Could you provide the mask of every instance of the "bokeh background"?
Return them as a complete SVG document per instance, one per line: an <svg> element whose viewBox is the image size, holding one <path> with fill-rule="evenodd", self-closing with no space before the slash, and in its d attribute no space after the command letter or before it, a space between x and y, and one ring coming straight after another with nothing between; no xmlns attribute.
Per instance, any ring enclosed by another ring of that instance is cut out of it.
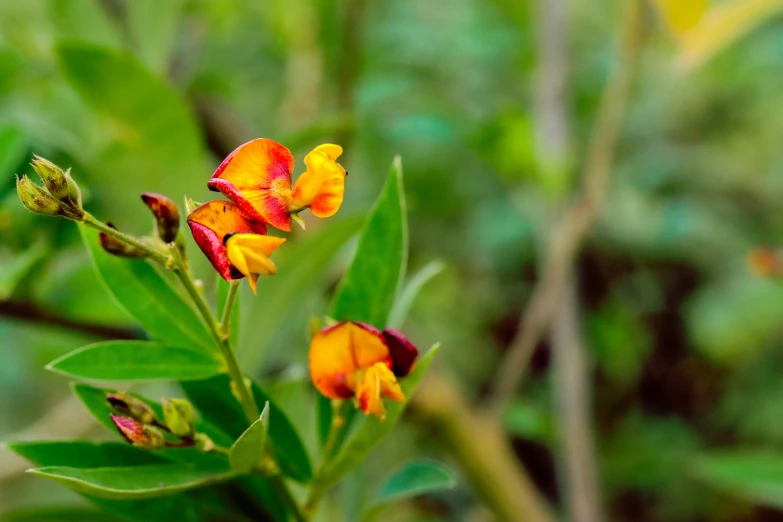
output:
<svg viewBox="0 0 783 522"><path fill-rule="evenodd" d="M108 437L71 398L67 381L42 369L45 363L78 346L109 337L143 334L109 298L93 272L73 223L28 214L16 198L13 174L29 174L33 151L73 170L91 212L131 233L146 233L151 219L138 197L143 190L207 200L206 181L224 155L249 138L270 137L293 149L301 173L303 155L320 142L343 144L348 175L345 204L336 218L310 221L279 256L280 274L262 284L257 300L243 294L242 360L282 402L302 429L313 431L313 392L306 380L306 332L310 317L321 314L350 256L353 235L382 185L394 154L402 155L410 222L410 275L422 270L433 276L413 303L404 329L421 348L442 341L439 370L451 376L471 402L485 397L540 273L539 263L553 216L578 193L583 164L606 80L616 66L622 9L630 0L554 1L560 12L546 14L546 2L503 0L4 0L0 12L0 439ZM783 39L779 0L711 1L709 11L740 3L757 6L707 28L704 49L655 7L673 3L663 0L645 7L643 45L601 212L577 260L576 298L588 383L596 488L605 521L783 521L783 449L783 286L747 270L748 251L783 241ZM528 375L502 416L502 425L539 494L560 514L566 511L562 456L562 403L556 400L551 344L544 338L533 355ZM331 503L332 520L349 520L348 512L405 456L428 456L451 464L461 477L458 489L395 507L384 520L493 521L492 512L463 477L459 462L414 415L403 422ZM568 147L555 168L542 168L539 106L546 16L558 16L564 24L556 35L563 49L561 108L567 122ZM60 486L23 475L24 463L0 448L0 514L25 507L84 502ZM729 469L728 487L698 472L705 456L726 451L764 452L767 469ZM759 479L768 488L762 502L743 478ZM215 279L203 262L196 267L209 290ZM140 388L153 397L171 391L159 386Z"/></svg>

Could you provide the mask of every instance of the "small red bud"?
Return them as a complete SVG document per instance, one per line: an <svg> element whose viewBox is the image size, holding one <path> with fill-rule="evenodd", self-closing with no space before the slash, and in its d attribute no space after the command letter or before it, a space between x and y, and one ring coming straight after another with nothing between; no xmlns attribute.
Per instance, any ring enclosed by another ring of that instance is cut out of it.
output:
<svg viewBox="0 0 783 522"><path fill-rule="evenodd" d="M418 355L418 350L401 332L388 328L381 333L388 347L393 364L393 371L396 376L401 377L408 375L413 368Z"/></svg>
<svg viewBox="0 0 783 522"><path fill-rule="evenodd" d="M138 258L147 256L145 252L133 246L123 242L103 232L102 231L99 235L101 246L105 251L113 255L121 257ZM111 222L104 223L111 228L116 229Z"/></svg>
<svg viewBox="0 0 783 522"><path fill-rule="evenodd" d="M158 429L151 426L144 425L134 419L113 414L110 414L111 419L114 424L122 436L131 444L147 449L158 449L165 446L165 440L163 435Z"/></svg>
<svg viewBox="0 0 783 522"><path fill-rule="evenodd" d="M158 236L165 242L169 243L175 240L179 227L180 216L178 208L174 202L165 196L153 193L143 193L141 196L145 204L150 208L156 219Z"/></svg>

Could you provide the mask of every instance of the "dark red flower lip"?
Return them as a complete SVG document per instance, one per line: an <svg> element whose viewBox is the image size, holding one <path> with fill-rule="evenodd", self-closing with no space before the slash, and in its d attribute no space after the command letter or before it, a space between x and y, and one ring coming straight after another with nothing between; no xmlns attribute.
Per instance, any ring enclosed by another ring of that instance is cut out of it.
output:
<svg viewBox="0 0 783 522"><path fill-rule="evenodd" d="M414 367L418 354L418 349L400 332L390 328L385 328L382 333L383 338L389 350L393 364L392 370L396 376L401 377L407 376Z"/></svg>

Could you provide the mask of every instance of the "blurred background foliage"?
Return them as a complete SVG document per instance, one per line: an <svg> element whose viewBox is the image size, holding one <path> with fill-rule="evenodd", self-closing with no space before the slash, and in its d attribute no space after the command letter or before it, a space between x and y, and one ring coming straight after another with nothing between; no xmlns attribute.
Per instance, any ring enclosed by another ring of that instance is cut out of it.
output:
<svg viewBox="0 0 783 522"><path fill-rule="evenodd" d="M15 196L13 174L33 174L28 164L33 151L73 170L92 213L132 233L146 232L150 220L137 195L144 191L207 200L206 181L221 158L251 137L270 137L290 147L299 161L311 146L330 140L343 145L349 174L344 209L327 223L310 220L278 258L279 274L260 285L258 300L243 296L244 326L238 352L307 433L313 433L313 393L307 382L305 333L311 316L321 314L350 253L351 238L381 185L393 154L403 155L411 228L410 275L423 268L426 288L413 303L404 329L421 348L442 341L440 366L455 375L469 397L483 396L536 280L538 247L546 236L548 213L574 189L606 78L615 58L619 0L568 1L568 109L574 146L566 169L540 169L535 144L536 11L530 3L507 0L266 0L9 0L0 3L0 396L0 438L91 436L95 422L68 402L66 380L44 372L41 366L72 348L109 336L142 334L107 296L92 271L74 225L26 213ZM783 242L783 161L781 103L783 35L779 1L711 1L704 23L687 33L707 3L693 0L696 15L671 11L672 2L659 0L663 15L650 9L647 40L621 138L612 184L598 223L578 261L579 299L589 355L602 504L610 521L783 520L783 512L748 501L735 483L715 491L704 482L700 456L714 450L752 448L783 457L783 286L749 275L744 258L752 247ZM504 416L516 452L538 488L556 507L563 504L558 485L549 345L543 341L533 356L531 374ZM349 512L403 456L426 455L449 461L441 446L414 423L403 424L343 487ZM82 501L59 486L21 476L21 461L0 449L0 510ZM387 520L491 520L467 485L453 492L395 508ZM195 251L192 256L208 290L215 279ZM153 397L165 391L160 386L143 389Z"/></svg>

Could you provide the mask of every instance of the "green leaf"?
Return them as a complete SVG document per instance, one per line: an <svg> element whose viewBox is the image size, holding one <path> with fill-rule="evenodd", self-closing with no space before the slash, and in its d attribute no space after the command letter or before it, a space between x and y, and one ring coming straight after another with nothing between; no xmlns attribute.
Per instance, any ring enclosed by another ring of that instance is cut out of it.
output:
<svg viewBox="0 0 783 522"><path fill-rule="evenodd" d="M339 286L331 305L330 316L339 321L347 320L364 322L380 328L385 327L405 271L408 246L406 208L403 187L401 160L397 156L393 162L389 177L362 230L354 259Z"/></svg>
<svg viewBox="0 0 783 522"><path fill-rule="evenodd" d="M339 321L359 321L368 323L382 329L386 326L406 269L408 247L406 206L403 188L401 158L395 157L386 184L365 222L352 263L345 274L331 303L330 316ZM332 414L330 400L319 395L317 401L317 421L319 441L323 445L328 435ZM355 412L346 415L346 422L350 423ZM343 439L337 441L338 448Z"/></svg>
<svg viewBox="0 0 783 522"><path fill-rule="evenodd" d="M436 344L421 358L413 371L405 378L400 380L400 385L406 398L404 404L391 401L386 402L387 412L385 422L373 416L364 416L349 436L340 450L326 468L321 486L327 488L334 484L364 461L372 450L394 427L401 417L422 377L426 372L439 348Z"/></svg>
<svg viewBox="0 0 783 522"><path fill-rule="evenodd" d="M96 44L116 49L122 48L122 44L118 25L114 25L107 15L107 11L101 7L100 3L93 0L49 0L48 4L51 20L56 36L60 39L73 39Z"/></svg>
<svg viewBox="0 0 783 522"><path fill-rule="evenodd" d="M180 383L187 397L202 414L205 420L216 426L220 426L233 440L239 437L247 427L247 422L241 407L230 391L230 381L227 376L222 375L201 381L188 381ZM270 424L268 434L272 450L284 474L300 482L308 482L312 477L312 468L307 451L298 433L286 415L257 384L253 383L253 392L257 404L270 403L270 417L276 419Z"/></svg>
<svg viewBox="0 0 783 522"><path fill-rule="evenodd" d="M453 472L442 464L429 460L421 460L409 463L398 470L384 482L375 497L370 508L362 519L369 520L375 517L382 508L390 504L395 503L421 495L454 488L458 484Z"/></svg>
<svg viewBox="0 0 783 522"><path fill-rule="evenodd" d="M168 0L164 2L158 2L157 1L134 1L127 4L127 18L128 28L134 42L137 56L151 69L161 74L167 74L171 52L177 35L177 25L179 21L183 3L183 0Z"/></svg>
<svg viewBox="0 0 783 522"><path fill-rule="evenodd" d="M79 224L79 228L93 263L101 279L118 304L145 328L155 340L171 345L189 348L200 347L210 352L214 349L211 337L195 311L148 262L143 260L122 258L110 255L99 246L98 232Z"/></svg>
<svg viewBox="0 0 783 522"><path fill-rule="evenodd" d="M229 455L229 460L232 467L237 473L244 474L249 473L259 465L264 457L269 423L269 402L266 402L259 419L254 422L236 441L231 447Z"/></svg>
<svg viewBox="0 0 783 522"><path fill-rule="evenodd" d="M761 505L777 508L783 508L783 456L778 452L765 453L759 452L734 452L730 453L720 453L703 456L696 461L695 470L696 476L715 487Z"/></svg>
<svg viewBox="0 0 783 522"><path fill-rule="evenodd" d="M0 260L0 300L8 299L12 295L23 278L29 274L48 253L48 249L44 242L38 242L23 252L14 255L9 259L4 259Z"/></svg>
<svg viewBox="0 0 783 522"><path fill-rule="evenodd" d="M409 313L412 306L423 287L433 278L442 272L446 265L438 259L427 264L407 280L399 297L395 303L391 311L388 326L392 328L401 328Z"/></svg>
<svg viewBox="0 0 783 522"><path fill-rule="evenodd" d="M159 343L139 341L109 341L89 345L69 353L51 362L46 369L76 378L103 381L159 380L164 379L195 380L207 378L222 373L223 369L219 361L203 352L198 352L185 348L170 347Z"/></svg>
<svg viewBox="0 0 783 522"><path fill-rule="evenodd" d="M179 464L163 464L137 467L107 467L88 469L60 466L55 466L31 469L29 473L56 481L77 492L110 499L144 499L164 496L229 480L236 475L228 468L210 470Z"/></svg>
<svg viewBox="0 0 783 522"><path fill-rule="evenodd" d="M243 367L250 371L258 367L280 325L294 313L304 299L315 290L323 286L329 274L329 265L336 252L360 229L362 219L357 218L330 221L328 226L319 231L297 239L284 249L274 261L282 268L274 277L260 278L258 282L258 295L264 297L246 301L248 305L242 308L242 329L240 334L237 352Z"/></svg>
<svg viewBox="0 0 783 522"><path fill-rule="evenodd" d="M0 130L0 180L3 180L0 186L4 186L6 180L13 177L11 175L18 167L24 159L27 153L29 144L27 138L17 129L13 127L5 127Z"/></svg>
<svg viewBox="0 0 783 522"><path fill-rule="evenodd" d="M165 458L126 443L103 442L97 443L82 441L35 441L33 442L19 442L6 444L9 449L37 466L63 466L85 468L118 466L159 464L167 462Z"/></svg>

